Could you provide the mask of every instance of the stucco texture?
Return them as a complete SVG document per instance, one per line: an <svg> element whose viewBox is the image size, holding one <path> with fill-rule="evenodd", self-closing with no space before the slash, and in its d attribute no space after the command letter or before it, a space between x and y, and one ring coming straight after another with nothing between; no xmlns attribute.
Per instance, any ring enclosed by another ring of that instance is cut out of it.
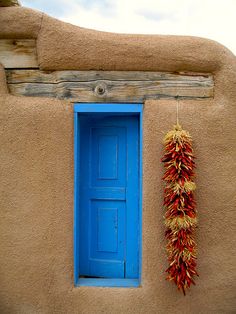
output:
<svg viewBox="0 0 236 314"><path fill-rule="evenodd" d="M162 140L164 133L170 129L176 120L176 100L151 100L144 103L143 134L143 252L142 286L138 288L123 288L73 287L73 103L45 98L16 97L8 94L6 85L4 69L0 67L0 191L1 195L0 202L0 314L32 314L75 313L83 314L116 313L164 314L173 313L236 313L235 211L236 203L235 185L236 181L236 63L233 54L217 43L199 38L167 36L118 35L87 30L57 21L45 15L23 8L0 8L1 27L0 38L14 38L15 34L21 38L37 38L37 52L41 69L110 70L163 70L168 71L183 70L213 72L215 81L215 94L213 99L201 101L181 101L179 108L180 123L193 135L197 167L197 189L196 194L199 222L196 236L198 247L198 271L200 276L185 297L177 291L175 286L165 280L166 261L162 203L163 193L162 175L164 170L160 160L163 153ZM11 22L15 19L18 26Z"/></svg>

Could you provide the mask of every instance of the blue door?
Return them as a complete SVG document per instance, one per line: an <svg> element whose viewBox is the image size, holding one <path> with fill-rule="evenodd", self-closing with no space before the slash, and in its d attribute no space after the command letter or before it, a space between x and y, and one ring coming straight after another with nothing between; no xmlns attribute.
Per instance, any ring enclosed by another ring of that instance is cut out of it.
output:
<svg viewBox="0 0 236 314"><path fill-rule="evenodd" d="M126 115L122 116L116 115L111 116L102 114L95 115L81 115L80 120L80 169L79 204L80 208L79 225L79 270L80 276L111 278L138 278L139 242L139 231L139 116Z"/></svg>

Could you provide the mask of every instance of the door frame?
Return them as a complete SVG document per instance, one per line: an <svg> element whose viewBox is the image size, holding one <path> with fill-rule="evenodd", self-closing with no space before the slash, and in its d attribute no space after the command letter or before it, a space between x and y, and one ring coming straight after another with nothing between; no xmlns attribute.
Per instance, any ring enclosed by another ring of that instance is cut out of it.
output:
<svg viewBox="0 0 236 314"><path fill-rule="evenodd" d="M142 258L142 142L143 138L142 133L142 124L143 104L129 104L107 103L75 103L74 106L74 218L73 223L74 257L74 286L95 286L118 287L136 287L140 286L141 280ZM79 115L83 113L91 114L100 113L109 113L129 115L130 114L137 115L139 118L139 210L139 262L139 275L137 279L129 279L123 278L119 279L107 278L109 279L101 278L79 278L79 202L79 183L80 155L80 122Z"/></svg>

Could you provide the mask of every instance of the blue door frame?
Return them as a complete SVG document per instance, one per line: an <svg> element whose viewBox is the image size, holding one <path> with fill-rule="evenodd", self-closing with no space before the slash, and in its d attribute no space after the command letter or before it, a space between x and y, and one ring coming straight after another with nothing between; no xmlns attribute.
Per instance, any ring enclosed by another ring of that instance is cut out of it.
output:
<svg viewBox="0 0 236 314"><path fill-rule="evenodd" d="M115 103L107 104L88 104L81 103L74 105L74 282L75 286L111 286L122 287L139 286L141 278L141 256L142 248L141 244L142 230L142 108L142 104L113 104ZM80 194L79 187L80 185L79 178L84 174L80 173L80 117L84 116L84 114L88 116L96 115L98 113L110 114L108 116L113 116L120 115L129 117L129 115L138 117L139 121L139 165L138 200L139 219L137 227L139 231L138 240L139 245L138 246L139 257L138 268L139 275L134 278L130 277L129 279L125 278L79 278L80 274L79 266L80 262L80 240L79 242L80 210L79 206L80 204Z"/></svg>

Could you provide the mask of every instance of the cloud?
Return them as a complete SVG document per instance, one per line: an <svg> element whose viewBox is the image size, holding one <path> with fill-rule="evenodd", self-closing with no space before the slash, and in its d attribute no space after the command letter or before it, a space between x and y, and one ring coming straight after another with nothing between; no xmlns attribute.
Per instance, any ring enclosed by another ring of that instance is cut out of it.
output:
<svg viewBox="0 0 236 314"><path fill-rule="evenodd" d="M236 0L66 0L37 1L22 0L21 4L39 9L49 14L67 22L84 27L113 32L126 33L161 34L188 35L203 37L215 40L225 45L236 54L236 43L234 33L233 33L236 28L236 20L235 16L236 8Z"/></svg>

